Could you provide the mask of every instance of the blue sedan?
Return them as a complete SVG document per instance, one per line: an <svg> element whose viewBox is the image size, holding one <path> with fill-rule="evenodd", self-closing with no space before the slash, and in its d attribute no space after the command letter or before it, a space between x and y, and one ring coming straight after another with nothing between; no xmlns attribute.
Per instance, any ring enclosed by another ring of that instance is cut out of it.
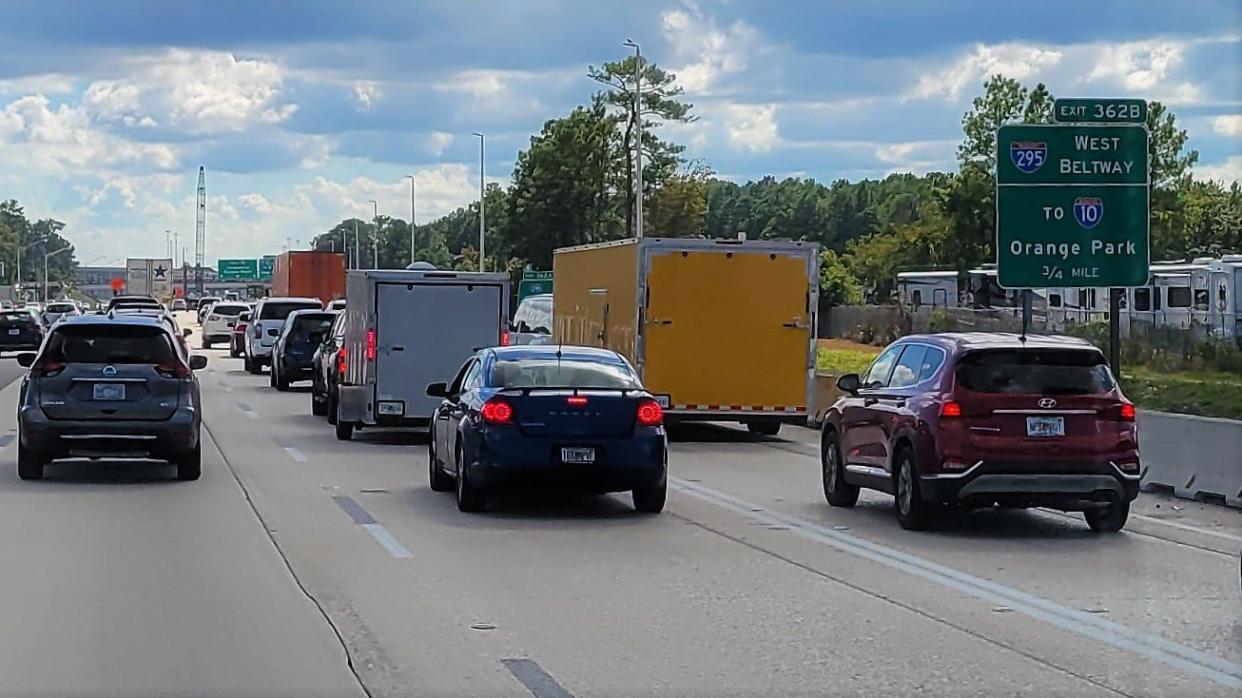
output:
<svg viewBox="0 0 1242 698"><path fill-rule="evenodd" d="M427 395L444 399L433 413L429 451L429 484L434 491L455 491L460 511L482 511L489 493L505 487L532 487L598 494L631 490L636 511L658 514L665 505L667 480L667 451L662 408L642 386L631 365L616 352L593 348L549 345L487 348L476 353L462 366L451 383L434 383L427 387Z"/></svg>

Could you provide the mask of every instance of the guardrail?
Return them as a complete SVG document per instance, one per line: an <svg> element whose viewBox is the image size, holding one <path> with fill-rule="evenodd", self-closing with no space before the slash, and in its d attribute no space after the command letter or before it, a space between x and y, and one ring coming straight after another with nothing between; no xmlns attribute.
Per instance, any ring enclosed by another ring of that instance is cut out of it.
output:
<svg viewBox="0 0 1242 698"><path fill-rule="evenodd" d="M1141 410L1138 414L1140 449L1143 471L1141 483L1143 491L1166 491L1182 498L1221 503L1242 509L1242 421Z"/></svg>

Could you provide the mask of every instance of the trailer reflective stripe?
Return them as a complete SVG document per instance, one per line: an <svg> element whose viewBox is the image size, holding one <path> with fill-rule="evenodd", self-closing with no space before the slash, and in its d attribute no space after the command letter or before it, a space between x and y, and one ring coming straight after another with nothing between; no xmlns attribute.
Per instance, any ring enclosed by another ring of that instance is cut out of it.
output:
<svg viewBox="0 0 1242 698"><path fill-rule="evenodd" d="M806 407L802 405L792 406L779 405L775 406L743 405L682 404L673 404L670 410L677 411L731 412L762 413L801 413L806 412Z"/></svg>

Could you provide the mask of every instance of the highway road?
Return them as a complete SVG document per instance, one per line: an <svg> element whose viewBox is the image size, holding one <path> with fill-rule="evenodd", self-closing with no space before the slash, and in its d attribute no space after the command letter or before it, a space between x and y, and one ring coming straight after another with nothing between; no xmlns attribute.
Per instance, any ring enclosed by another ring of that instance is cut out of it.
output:
<svg viewBox="0 0 1242 698"><path fill-rule="evenodd" d="M210 351L211 365L201 373L206 419L203 478L180 484L163 465L57 464L44 482L19 482L14 472L14 414L19 372L8 357L0 362L3 462L0 472L0 620L0 695L492 696L1009 695L1237 696L1242 689L1242 591L1238 590L1242 514L1216 506L1143 494L1124 533L1092 535L1080 517L1045 511L985 511L948 516L931 532L911 533L896 526L890 498L867 492L853 510L829 509L820 491L817 432L787 427L780 438L759 438L724 425L696 426L670 448L670 504L662 516L636 515L627 497L503 496L483 515L461 514L450 496L428 490L425 441L418 434L362 431L353 442L338 442L323 419L310 416L308 392L279 393L220 351Z"/></svg>

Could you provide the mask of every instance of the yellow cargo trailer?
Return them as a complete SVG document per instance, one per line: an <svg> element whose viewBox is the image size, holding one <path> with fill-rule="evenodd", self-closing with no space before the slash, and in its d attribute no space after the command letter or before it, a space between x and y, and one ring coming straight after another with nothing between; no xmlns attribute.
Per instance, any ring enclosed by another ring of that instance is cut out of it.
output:
<svg viewBox="0 0 1242 698"><path fill-rule="evenodd" d="M669 420L739 421L758 433L775 433L782 422L805 422L814 372L818 277L818 245L813 243L763 240L644 238L559 249L554 253L554 337L559 343L606 347L625 355L639 372L645 385L666 407Z"/></svg>

